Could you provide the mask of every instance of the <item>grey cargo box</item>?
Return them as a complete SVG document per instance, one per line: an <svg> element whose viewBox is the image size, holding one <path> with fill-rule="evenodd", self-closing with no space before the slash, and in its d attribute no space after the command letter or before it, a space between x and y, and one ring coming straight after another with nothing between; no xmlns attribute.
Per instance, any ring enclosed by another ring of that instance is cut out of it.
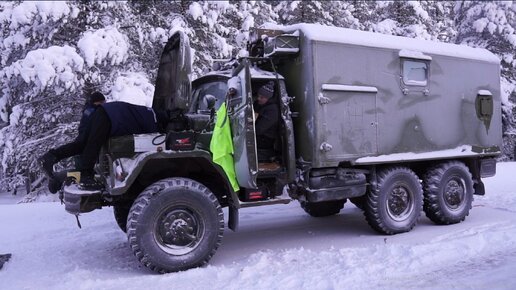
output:
<svg viewBox="0 0 516 290"><path fill-rule="evenodd" d="M299 117L295 119L296 154L314 167L335 166L344 161L354 164L370 164L401 161L497 155L501 144L500 60L487 50L463 46L311 24L301 24L285 27L269 27L299 36L299 52L294 61L285 61L279 67L279 71L285 78L289 94L296 97L292 110L299 112Z"/></svg>

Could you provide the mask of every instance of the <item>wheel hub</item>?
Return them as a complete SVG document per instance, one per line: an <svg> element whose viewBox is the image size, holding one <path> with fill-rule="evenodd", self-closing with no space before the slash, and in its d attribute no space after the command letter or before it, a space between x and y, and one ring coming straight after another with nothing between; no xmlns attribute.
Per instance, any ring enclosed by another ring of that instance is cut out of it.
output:
<svg viewBox="0 0 516 290"><path fill-rule="evenodd" d="M404 186L398 185L393 188L390 193L387 202L387 209L389 214L393 219L398 220L404 220L412 210L411 201L411 195L409 191Z"/></svg>
<svg viewBox="0 0 516 290"><path fill-rule="evenodd" d="M156 240L162 249L169 253L178 255L187 253L193 250L199 243L203 234L203 226L197 214L187 209L175 208L177 209L172 209L161 215L160 222L158 222L158 228L156 232Z"/></svg>
<svg viewBox="0 0 516 290"><path fill-rule="evenodd" d="M463 183L458 180L454 179L452 179L446 184L445 189L444 196L444 200L448 207L455 209L459 207L462 203L464 199L464 195L465 191L464 188Z"/></svg>

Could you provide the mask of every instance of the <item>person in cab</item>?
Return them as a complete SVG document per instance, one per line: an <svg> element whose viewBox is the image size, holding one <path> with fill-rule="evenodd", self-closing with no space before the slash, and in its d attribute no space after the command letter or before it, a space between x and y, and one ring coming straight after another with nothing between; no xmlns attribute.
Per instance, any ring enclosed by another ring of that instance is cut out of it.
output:
<svg viewBox="0 0 516 290"><path fill-rule="evenodd" d="M278 105L274 97L274 82L271 81L259 88L257 95L257 98L253 105L255 113L255 128L258 158L258 162L271 162L275 155L274 146L278 134L279 112Z"/></svg>

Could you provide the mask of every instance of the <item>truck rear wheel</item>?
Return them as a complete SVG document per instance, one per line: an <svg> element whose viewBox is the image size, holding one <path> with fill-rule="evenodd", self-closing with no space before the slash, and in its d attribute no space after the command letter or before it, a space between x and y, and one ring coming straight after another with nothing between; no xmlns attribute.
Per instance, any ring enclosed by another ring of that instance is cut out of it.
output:
<svg viewBox="0 0 516 290"><path fill-rule="evenodd" d="M142 264L154 271L162 273L179 271L201 266L207 263L221 244L224 228L224 219L222 209L215 195L205 186L193 180L185 178L169 178L155 183L144 190L135 201L129 213L127 231L129 244L135 255Z"/></svg>
<svg viewBox="0 0 516 290"><path fill-rule="evenodd" d="M377 189L370 190L366 195L365 214L366 220L373 229L381 233L390 235L409 231L416 225L422 209L423 199L423 195L422 188L417 175L411 169L404 167L393 167L379 171L377 180L378 184Z"/></svg>
<svg viewBox="0 0 516 290"><path fill-rule="evenodd" d="M468 168L464 163L457 161L450 161L450 162L439 164L428 171L425 175L424 180L424 209L426 216L436 224L451 224L458 223L464 220L472 207L473 195L474 190L472 176Z"/></svg>
<svg viewBox="0 0 516 290"><path fill-rule="evenodd" d="M316 202L312 202L300 201L300 204L304 211L313 217L324 217L333 215L338 214L343 207L346 200L342 200L330 201Z"/></svg>

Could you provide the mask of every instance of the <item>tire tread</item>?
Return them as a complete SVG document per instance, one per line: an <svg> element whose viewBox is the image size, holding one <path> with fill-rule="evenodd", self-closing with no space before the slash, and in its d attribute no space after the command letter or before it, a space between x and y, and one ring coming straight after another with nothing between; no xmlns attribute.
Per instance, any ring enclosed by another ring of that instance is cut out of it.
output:
<svg viewBox="0 0 516 290"><path fill-rule="evenodd" d="M165 273L186 270L183 268L170 270L158 266L152 263L151 259L143 252L138 243L138 239L136 236L136 228L138 224L138 218L154 197L160 194L165 188L178 187L193 187L197 189L215 205L218 216L219 224L217 240L215 245L205 259L188 268L200 267L208 263L208 262L213 256L221 244L224 230L224 218L222 209L215 195L205 186L193 180L185 178L167 178L153 184L147 188L137 197L132 206L128 216L127 229L128 242L134 254L141 264L153 271L160 273Z"/></svg>
<svg viewBox="0 0 516 290"><path fill-rule="evenodd" d="M377 176L377 185L375 189L370 190L366 196L364 215L369 225L376 231L383 234L391 235L400 233L387 227L380 213L379 200L380 191L390 176L395 173L402 172L411 175L413 179L419 180L418 176L409 168L400 166L397 166L384 169L379 172ZM419 192L413 193L419 195L421 200L422 200L423 191L420 183L418 183ZM413 230L417 223L419 218L418 216L407 231ZM421 204L421 208L415 210L419 212L423 209Z"/></svg>
<svg viewBox="0 0 516 290"><path fill-rule="evenodd" d="M426 216L432 221L437 224L446 225L457 223L464 221L472 207L472 202L469 204L465 215L460 218L459 220L453 221L448 218L445 213L439 205L439 197L440 193L438 189L440 185L442 177L449 168L456 166L462 169L467 175L470 180L472 180L472 176L467 166L463 162L457 161L451 161L439 164L428 170L424 177L424 206L423 208Z"/></svg>

